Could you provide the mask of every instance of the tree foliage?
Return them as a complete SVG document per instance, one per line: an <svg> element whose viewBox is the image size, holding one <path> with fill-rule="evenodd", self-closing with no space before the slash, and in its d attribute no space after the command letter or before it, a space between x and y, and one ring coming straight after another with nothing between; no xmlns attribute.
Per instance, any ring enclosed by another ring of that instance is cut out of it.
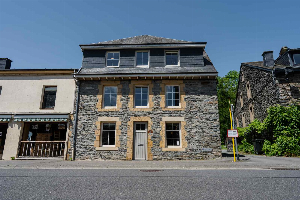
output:
<svg viewBox="0 0 300 200"><path fill-rule="evenodd" d="M255 119L248 127L242 129L242 144L252 144L253 139L265 139L263 147L263 150L266 155L277 156L299 156L300 154L300 106L294 105L289 106L285 107L285 106L276 105L269 108L267 116L262 123Z"/></svg>
<svg viewBox="0 0 300 200"><path fill-rule="evenodd" d="M235 71L229 71L228 74L223 77L218 77L218 83L217 87L219 112L220 127L221 137L222 142L224 142L226 138L227 134L227 129L230 129L230 120L229 109L230 107L229 100L231 104L235 105L236 95L239 77L239 72Z"/></svg>

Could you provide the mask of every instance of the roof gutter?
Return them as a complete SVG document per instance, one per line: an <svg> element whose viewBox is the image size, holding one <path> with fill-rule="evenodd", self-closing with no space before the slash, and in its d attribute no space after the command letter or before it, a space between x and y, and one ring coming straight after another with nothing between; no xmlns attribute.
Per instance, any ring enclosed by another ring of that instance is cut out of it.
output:
<svg viewBox="0 0 300 200"><path fill-rule="evenodd" d="M190 73L186 74L182 73L176 74L162 74L164 73L158 74L74 74L74 78L76 79L81 78L101 78L120 77L139 77L143 78L148 77L152 78L153 77L190 77L209 76L218 76L218 73L216 72L212 72L214 73Z"/></svg>

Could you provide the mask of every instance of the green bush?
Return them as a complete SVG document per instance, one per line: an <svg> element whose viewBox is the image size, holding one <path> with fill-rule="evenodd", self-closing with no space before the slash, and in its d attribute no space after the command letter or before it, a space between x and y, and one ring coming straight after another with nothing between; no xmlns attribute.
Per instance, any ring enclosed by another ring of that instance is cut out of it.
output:
<svg viewBox="0 0 300 200"><path fill-rule="evenodd" d="M254 148L252 144L247 142L245 139L243 140L242 140L240 145L238 145L238 150L246 153L252 153L253 155L254 151Z"/></svg>
<svg viewBox="0 0 300 200"><path fill-rule="evenodd" d="M246 129L244 133L244 137L247 143L252 143L252 139L265 139L263 147L263 150L266 155L273 156L300 156L300 105L293 105L285 107L277 105L269 108L267 116L263 122L259 122L258 120L254 120Z"/></svg>

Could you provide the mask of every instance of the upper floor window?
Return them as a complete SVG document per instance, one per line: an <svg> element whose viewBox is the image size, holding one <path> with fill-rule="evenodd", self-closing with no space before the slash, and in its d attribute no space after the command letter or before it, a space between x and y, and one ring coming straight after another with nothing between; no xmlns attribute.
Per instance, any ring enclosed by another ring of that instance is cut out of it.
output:
<svg viewBox="0 0 300 200"><path fill-rule="evenodd" d="M179 86L166 86L166 106L169 107L179 107L180 105L180 99Z"/></svg>
<svg viewBox="0 0 300 200"><path fill-rule="evenodd" d="M139 67L149 67L149 51L137 51L136 54L136 66Z"/></svg>
<svg viewBox="0 0 300 200"><path fill-rule="evenodd" d="M165 60L166 66L179 66L179 51L177 50L175 51L165 51Z"/></svg>
<svg viewBox="0 0 300 200"><path fill-rule="evenodd" d="M2 91L2 86L0 86L0 96Z"/></svg>
<svg viewBox="0 0 300 200"><path fill-rule="evenodd" d="M115 146L115 140L116 128L116 124L114 123L102 123L102 129L101 138L101 142L102 146Z"/></svg>
<svg viewBox="0 0 300 200"><path fill-rule="evenodd" d="M299 65L300 63L300 54L293 54L293 58L294 62L295 65Z"/></svg>
<svg viewBox="0 0 300 200"><path fill-rule="evenodd" d="M135 87L135 97L134 101L135 103L135 107L148 107L148 87L142 86L144 87Z"/></svg>
<svg viewBox="0 0 300 200"><path fill-rule="evenodd" d="M121 52L107 52L106 63L108 68L109 67L119 67L120 53Z"/></svg>
<svg viewBox="0 0 300 200"><path fill-rule="evenodd" d="M104 107L116 107L117 99L117 87L107 86L105 87L104 88Z"/></svg>
<svg viewBox="0 0 300 200"><path fill-rule="evenodd" d="M55 86L48 86L44 87L43 95L42 108L43 109L53 109L55 107L55 103L56 97L57 87Z"/></svg>

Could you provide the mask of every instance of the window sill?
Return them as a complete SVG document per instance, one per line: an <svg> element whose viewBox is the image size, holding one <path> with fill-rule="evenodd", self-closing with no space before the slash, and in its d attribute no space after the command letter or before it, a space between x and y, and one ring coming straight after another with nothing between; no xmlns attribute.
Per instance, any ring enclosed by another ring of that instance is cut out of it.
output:
<svg viewBox="0 0 300 200"><path fill-rule="evenodd" d="M145 66L141 65L137 65L136 68L149 68L149 66L147 65L143 65Z"/></svg>
<svg viewBox="0 0 300 200"><path fill-rule="evenodd" d="M119 66L107 66L105 67L112 68L119 68Z"/></svg>
<svg viewBox="0 0 300 200"><path fill-rule="evenodd" d="M162 151L186 151L185 148L162 148Z"/></svg>
<svg viewBox="0 0 300 200"><path fill-rule="evenodd" d="M118 151L118 147L96 147L96 150L99 151Z"/></svg>
<svg viewBox="0 0 300 200"><path fill-rule="evenodd" d="M54 110L54 108L40 108L40 110Z"/></svg>
<svg viewBox="0 0 300 200"><path fill-rule="evenodd" d="M180 67L180 65L165 65L166 68L173 68Z"/></svg>

